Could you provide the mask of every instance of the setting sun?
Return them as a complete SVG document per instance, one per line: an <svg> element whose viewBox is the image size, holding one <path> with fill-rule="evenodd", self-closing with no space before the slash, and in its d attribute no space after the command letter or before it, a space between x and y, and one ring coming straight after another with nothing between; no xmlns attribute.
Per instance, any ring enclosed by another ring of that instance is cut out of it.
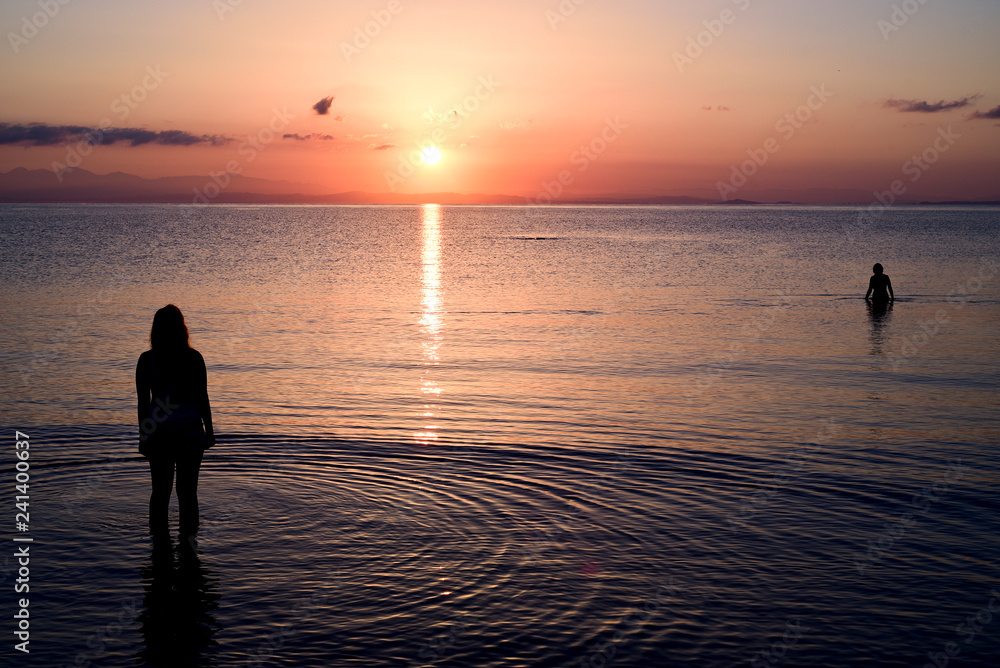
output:
<svg viewBox="0 0 1000 668"><path fill-rule="evenodd" d="M421 154L424 162L429 165L437 164L441 158L441 150L435 146L428 146L422 150Z"/></svg>

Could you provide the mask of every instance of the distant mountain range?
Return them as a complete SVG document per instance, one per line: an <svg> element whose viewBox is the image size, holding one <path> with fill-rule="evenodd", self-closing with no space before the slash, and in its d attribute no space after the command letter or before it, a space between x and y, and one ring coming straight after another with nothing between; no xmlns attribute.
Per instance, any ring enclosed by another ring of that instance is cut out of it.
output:
<svg viewBox="0 0 1000 668"><path fill-rule="evenodd" d="M444 204L523 204L533 202L529 197L497 194L424 193L419 194L351 192L325 193L318 185L246 177L241 175L227 175L228 180L199 176L166 177L149 179L121 172L98 174L79 168L67 171L58 176L51 170L16 168L0 175L0 202L11 203L202 203L407 204L432 202ZM754 200L740 199L729 200L724 204L868 204L874 201L872 193L861 190L812 189L799 191L777 190L753 192ZM651 196L614 194L559 198L555 204L723 204L713 190L703 190L684 195L667 195ZM983 204L1000 205L1000 196L995 201L977 202L950 201L946 202L902 201L907 204Z"/></svg>

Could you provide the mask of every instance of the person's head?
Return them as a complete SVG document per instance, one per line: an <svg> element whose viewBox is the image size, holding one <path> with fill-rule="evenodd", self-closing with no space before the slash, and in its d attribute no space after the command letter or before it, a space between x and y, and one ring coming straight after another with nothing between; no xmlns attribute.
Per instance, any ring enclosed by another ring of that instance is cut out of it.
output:
<svg viewBox="0 0 1000 668"><path fill-rule="evenodd" d="M189 334L181 311L171 303L155 312L150 333L150 345L153 350L175 350L189 347Z"/></svg>
<svg viewBox="0 0 1000 668"><path fill-rule="evenodd" d="M875 263L872 270L876 274L882 274L883 272L883 266L879 263Z"/></svg>

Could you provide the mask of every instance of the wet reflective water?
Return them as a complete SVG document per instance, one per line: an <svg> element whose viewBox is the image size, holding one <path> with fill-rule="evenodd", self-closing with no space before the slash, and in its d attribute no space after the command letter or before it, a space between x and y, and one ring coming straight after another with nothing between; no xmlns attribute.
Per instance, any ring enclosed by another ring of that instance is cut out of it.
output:
<svg viewBox="0 0 1000 668"><path fill-rule="evenodd" d="M9 431L20 428L31 440L32 665L344 665L539 666L922 665L955 642L957 665L987 665L1000 654L997 460L998 212L986 209L890 209L858 234L856 210L840 208L237 207L105 206L7 206L0 208L4 396L0 401ZM136 450L133 372L155 309L169 301L181 307L206 362L219 444L206 455L201 484L203 530L197 544L153 545L145 532L148 471ZM900 299L883 313L861 300L874 261L883 262ZM9 556L0 575L8 586L16 576Z"/></svg>

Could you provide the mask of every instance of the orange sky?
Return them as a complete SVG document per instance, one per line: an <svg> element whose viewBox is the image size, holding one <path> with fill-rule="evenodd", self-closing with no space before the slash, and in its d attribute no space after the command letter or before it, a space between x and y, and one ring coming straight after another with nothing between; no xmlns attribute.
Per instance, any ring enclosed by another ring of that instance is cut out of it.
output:
<svg viewBox="0 0 1000 668"><path fill-rule="evenodd" d="M562 194L698 194L749 198L766 189L887 189L898 179L912 197L1000 198L1000 117L1000 94L995 73L1000 60L1000 4L973 0L933 3L846 0L836 3L748 0L679 1L659 0L573 0L482 2L383 0L349 3L210 0L146 3L104 0L73 2L13 0L0 8L7 44L0 48L0 168L53 168L72 160L93 173L123 171L146 177L206 174L232 168L247 176L315 184L317 192L364 191L502 193L533 197L548 190ZM152 131L154 140L134 146L124 140L80 149L88 154L71 156L80 139L66 129L80 126ZM429 142L440 148L441 162L429 166L413 152ZM32 124L51 133L43 142L23 135ZM328 113L319 115L312 105L332 95ZM165 130L198 143L176 146ZM911 158L922 155L933 164L917 165Z"/></svg>

